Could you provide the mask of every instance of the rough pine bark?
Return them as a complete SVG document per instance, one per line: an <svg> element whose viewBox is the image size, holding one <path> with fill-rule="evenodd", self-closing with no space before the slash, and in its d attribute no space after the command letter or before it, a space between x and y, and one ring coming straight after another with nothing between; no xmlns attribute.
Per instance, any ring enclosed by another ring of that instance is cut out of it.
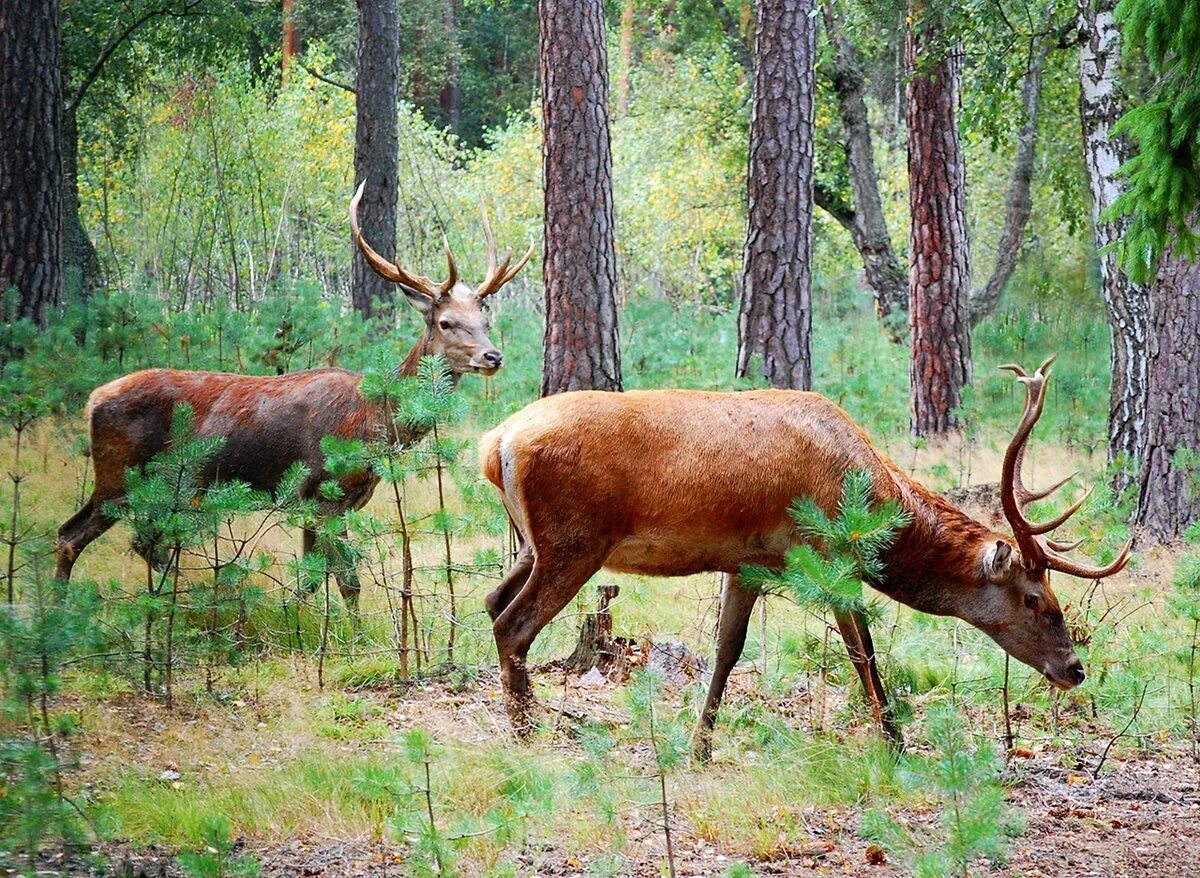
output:
<svg viewBox="0 0 1200 878"><path fill-rule="evenodd" d="M834 49L833 84L845 137L845 150L854 203L849 230L863 261L865 278L874 295L876 315L883 320L907 310L908 290L906 278L896 256L885 220L874 161L872 140L865 98L867 85L857 47L845 35L833 4L825 1L822 6L827 34Z"/></svg>
<svg viewBox="0 0 1200 878"><path fill-rule="evenodd" d="M1200 263L1193 263L1168 251L1163 257L1149 297L1145 425L1145 442L1141 457L1140 492L1136 520L1156 539L1165 540L1180 536L1189 525L1200 519L1200 473L1186 466L1177 466L1176 453L1185 450L1200 452L1200 330Z"/></svg>
<svg viewBox="0 0 1200 878"><path fill-rule="evenodd" d="M1118 170L1133 154L1128 138L1112 136L1114 127L1127 108L1120 75L1121 41L1113 13L1117 0L1080 0L1078 24L1080 55L1080 107L1084 153L1092 195L1093 233L1099 267L1101 288L1112 336L1110 405L1108 423L1108 463L1118 465L1115 489L1122 490L1128 482L1130 465L1141 455L1147 428L1147 328L1150 295L1143 286L1133 283L1120 267L1115 254L1106 248L1123 236L1128 219L1106 219L1104 214L1123 189Z"/></svg>
<svg viewBox="0 0 1200 878"><path fill-rule="evenodd" d="M358 38L356 87L355 186L365 180L367 185L358 211L363 237L378 251L386 255L395 253L398 164L397 111L399 68L399 26L396 0L358 0ZM365 317L390 309L396 287L370 269L358 248L352 245L351 299L353 307Z"/></svg>
<svg viewBox="0 0 1200 878"><path fill-rule="evenodd" d="M812 240L813 187L813 110L815 35L814 0L760 0L755 31L755 73L748 170L748 218L744 257L744 288L740 306L737 375L747 376L754 357L761 357L762 374L774 388L810 389L812 384L811 343L812 306L810 260Z"/></svg>
<svg viewBox="0 0 1200 878"><path fill-rule="evenodd" d="M600 0L538 0L543 124L545 326L542 395L581 389L621 390L616 290L617 281L612 190L612 163L608 116L608 78L604 22Z"/></svg>
<svg viewBox="0 0 1200 878"><path fill-rule="evenodd" d="M17 291L17 313L44 328L62 298L62 93L60 51L60 8L57 0L6 0L0 11L0 113L5 131L0 137L0 296L13 287Z"/></svg>
<svg viewBox="0 0 1200 878"><path fill-rule="evenodd" d="M965 215L965 182L963 158L955 114L958 98L958 66L956 57L940 48L939 22L915 2L910 4L910 20L919 23L909 28L905 38L905 60L910 76L906 89L910 218L910 264L909 283L911 346L910 373L911 408L909 425L913 436L930 437L953 431L959 425L953 411L961 404L963 389L971 380L968 242Z"/></svg>

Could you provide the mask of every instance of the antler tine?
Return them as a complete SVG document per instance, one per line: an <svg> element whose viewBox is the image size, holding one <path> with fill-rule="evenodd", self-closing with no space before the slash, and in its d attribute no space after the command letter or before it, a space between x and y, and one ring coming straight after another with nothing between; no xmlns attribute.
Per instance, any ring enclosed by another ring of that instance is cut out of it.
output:
<svg viewBox="0 0 1200 878"><path fill-rule="evenodd" d="M1025 489L1024 496L1021 500L1023 506L1046 498L1065 485L1079 474L1078 469L1067 476L1050 486L1042 490L1032 491Z"/></svg>
<svg viewBox="0 0 1200 878"><path fill-rule="evenodd" d="M507 249L504 258L497 262L494 236L486 207L482 201L480 205L484 224L484 231L488 252L488 274L484 281L476 290L476 295L481 299L493 294L512 280L528 262L533 255L534 247L532 239L529 250L517 264L511 267L512 255L511 249Z"/></svg>
<svg viewBox="0 0 1200 878"><path fill-rule="evenodd" d="M364 180L357 189L350 203L349 211L352 235L367 262L373 270L388 281L399 284L431 299L437 299L445 290L429 278L407 270L398 264L387 260L372 248L363 237L357 216L359 204L364 193L366 180ZM454 274L452 259L451 261L452 275Z"/></svg>
<svg viewBox="0 0 1200 878"><path fill-rule="evenodd" d="M448 278L439 286L439 294L444 295L450 292L457 282L458 275L455 260L447 238L443 233L443 246L448 265Z"/></svg>
<svg viewBox="0 0 1200 878"><path fill-rule="evenodd" d="M1029 532L1035 535L1047 534L1063 524L1079 510L1092 492L1093 488L1089 487L1084 494L1062 513L1054 519L1044 522L1030 525Z"/></svg>
<svg viewBox="0 0 1200 878"><path fill-rule="evenodd" d="M535 247L535 243L531 235L529 248L523 257L511 268L506 273L500 285L506 284L514 278L530 260L534 253Z"/></svg>
<svg viewBox="0 0 1200 878"><path fill-rule="evenodd" d="M1102 567L1083 564L1064 557L1051 547L1045 549L1045 562L1048 569L1087 579L1101 579L1113 575L1125 567L1128 562L1132 547L1134 541L1130 540L1123 547L1114 561L1107 565Z"/></svg>
<svg viewBox="0 0 1200 878"><path fill-rule="evenodd" d="M1083 538L1070 542L1063 542L1048 538L1045 542L1053 551L1063 553L1072 551L1080 546L1085 541Z"/></svg>

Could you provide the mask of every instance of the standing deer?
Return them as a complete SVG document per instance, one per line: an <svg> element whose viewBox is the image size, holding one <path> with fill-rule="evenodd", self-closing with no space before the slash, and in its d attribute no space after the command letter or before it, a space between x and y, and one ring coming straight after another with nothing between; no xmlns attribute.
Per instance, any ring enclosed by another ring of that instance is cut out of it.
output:
<svg viewBox="0 0 1200 878"><path fill-rule="evenodd" d="M344 495L337 502L319 498L318 488L328 477L320 444L326 435L411 445L420 439L424 431L396 424L383 406L370 403L359 394L361 375L339 368L319 368L292 374L268 377L223 373L155 369L129 374L92 392L86 408L95 473L94 492L81 509L60 528L56 548L56 577L66 580L82 550L111 527L115 520L104 513L104 504L124 497L126 469L145 464L169 443L173 407L181 402L192 405L197 436L224 436L226 441L203 471L202 482L236 478L264 490L274 490L287 468L300 460L310 471L300 490L302 498L318 498L319 514L324 517L364 506L380 480L371 470L338 479ZM459 280L453 256L447 243L448 279L438 283L384 259L364 240L356 217L365 184L359 186L349 206L353 237L372 269L399 286L408 300L424 316L425 330L398 370L401 376L416 376L422 356L443 356L455 383L465 373L495 374L504 358L488 336L489 320L483 302L515 277L532 256L533 246L514 266L511 251L499 261L486 211L483 216L489 268L484 282L474 289ZM336 576L343 599L353 609L360 587L354 570L341 570ZM315 547L316 531L305 528L302 547L306 555ZM137 551L151 561L152 547L135 545Z"/></svg>
<svg viewBox="0 0 1200 878"><path fill-rule="evenodd" d="M484 475L497 486L523 543L511 570L488 600L510 720L518 737L530 735L532 703L525 658L535 637L600 568L647 575L680 576L716 570L728 574L722 598L714 673L693 741L694 755L704 760L711 750L711 733L728 675L742 652L756 594L740 581L744 564L782 569L788 548L800 538L787 511L796 497L810 497L828 513L835 513L847 471L868 471L877 500L898 502L912 516L883 557L883 573L870 585L892 598L926 613L958 617L985 632L1013 657L1040 671L1056 688L1071 689L1085 678L1048 578L1050 569L1094 580L1112 575L1127 563L1130 544L1106 567L1091 567L1064 557L1074 546L1045 537L1080 507L1082 498L1052 521L1032 523L1022 509L1065 484L1066 480L1038 493L1024 488L1020 468L1029 434L1042 412L1050 358L1031 376L1018 366L1007 366L1027 388L1024 412L1004 458L1001 494L1014 539L990 529L914 481L874 448L862 430L834 403L815 393L779 390L726 393L692 391L576 392L541 398L484 436L479 450ZM851 657L869 693L878 676L870 640L846 638Z"/></svg>

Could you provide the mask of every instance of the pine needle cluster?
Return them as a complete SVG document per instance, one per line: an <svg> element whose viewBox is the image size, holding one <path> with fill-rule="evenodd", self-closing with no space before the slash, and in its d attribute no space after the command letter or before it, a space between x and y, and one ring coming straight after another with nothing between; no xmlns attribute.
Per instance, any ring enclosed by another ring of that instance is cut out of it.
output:
<svg viewBox="0 0 1200 878"><path fill-rule="evenodd" d="M878 582L883 572L883 554L892 544L897 533L910 523L910 514L895 500L875 505L871 472L854 469L846 474L836 517L831 517L811 498L797 498L789 512L799 533L806 540L788 550L786 568L780 571L759 567L747 567L742 571L747 580L765 591L785 594L800 604L824 610L857 611L864 609L863 583Z"/></svg>

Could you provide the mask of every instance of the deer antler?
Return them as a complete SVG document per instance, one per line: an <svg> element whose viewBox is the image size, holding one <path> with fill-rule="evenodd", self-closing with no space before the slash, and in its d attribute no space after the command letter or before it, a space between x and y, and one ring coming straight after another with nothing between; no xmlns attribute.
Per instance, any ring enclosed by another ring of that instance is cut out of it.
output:
<svg viewBox="0 0 1200 878"><path fill-rule="evenodd" d="M493 294L515 277L528 262L534 253L534 243L531 238L530 247L522 259L513 267L509 267L512 257L512 250L507 250L503 259L497 262L497 251L486 205L481 200L480 205L484 233L488 254L488 270L486 278L476 291L477 296L481 299Z"/></svg>
<svg viewBox="0 0 1200 878"><path fill-rule="evenodd" d="M1066 522L1083 504L1091 492L1091 487L1055 519L1043 522L1031 522L1024 514L1024 507L1053 493L1073 478L1077 471L1044 490L1032 491L1024 486L1021 474L1024 456L1028 439L1043 410L1050 365L1056 359L1052 356L1043 362L1031 377L1020 365L1008 364L1000 368L1014 373L1026 389L1025 407L1016 431L1005 453L1001 479L1001 499L1004 513L1012 528L1025 565L1029 569L1050 569L1084 578L1099 579L1112 575L1124 567L1128 560L1133 541L1126 544L1113 562L1103 567L1087 565L1069 559L1063 554L1076 548L1082 541L1068 543L1042 537Z"/></svg>
<svg viewBox="0 0 1200 878"><path fill-rule="evenodd" d="M350 203L349 213L353 238L363 254L368 264L381 276L435 301L450 291L457 281L457 268L448 243L443 236L443 244L448 264L448 278L439 284L427 277L407 270L398 264L388 261L374 250L365 240L361 232L357 215L358 209L365 187L365 179L357 189Z"/></svg>

